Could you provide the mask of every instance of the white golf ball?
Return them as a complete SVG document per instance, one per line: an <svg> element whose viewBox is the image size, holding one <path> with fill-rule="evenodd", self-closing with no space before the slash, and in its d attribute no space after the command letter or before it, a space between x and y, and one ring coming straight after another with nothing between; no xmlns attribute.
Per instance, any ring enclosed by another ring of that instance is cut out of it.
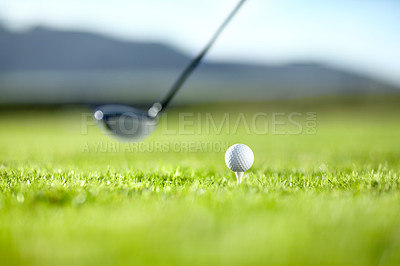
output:
<svg viewBox="0 0 400 266"><path fill-rule="evenodd" d="M225 154L225 161L228 168L236 173L237 172L244 172L251 168L252 165L254 161L254 155L251 149L247 146L243 144L235 144L228 148L228 149Z"/></svg>

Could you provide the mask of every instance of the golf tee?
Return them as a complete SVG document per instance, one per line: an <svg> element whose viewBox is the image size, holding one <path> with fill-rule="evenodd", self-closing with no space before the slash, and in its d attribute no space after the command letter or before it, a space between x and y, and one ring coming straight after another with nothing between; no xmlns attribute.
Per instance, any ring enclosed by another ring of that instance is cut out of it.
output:
<svg viewBox="0 0 400 266"><path fill-rule="evenodd" d="M235 172L235 174L237 178L237 184L241 184L244 173L245 172Z"/></svg>

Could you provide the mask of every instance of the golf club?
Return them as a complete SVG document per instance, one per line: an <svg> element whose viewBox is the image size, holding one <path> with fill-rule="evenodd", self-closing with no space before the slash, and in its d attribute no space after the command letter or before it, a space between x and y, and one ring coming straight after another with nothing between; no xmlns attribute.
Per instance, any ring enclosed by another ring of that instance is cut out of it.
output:
<svg viewBox="0 0 400 266"><path fill-rule="evenodd" d="M154 103L147 111L126 105L104 105L97 108L94 113L94 117L101 129L107 134L112 133L111 135L122 141L133 142L139 142L151 134L157 126L158 118L168 105L190 75L198 65L226 26L235 15L241 7L247 0L241 0L217 30L205 47L203 49L187 66L172 86L166 95L163 99Z"/></svg>

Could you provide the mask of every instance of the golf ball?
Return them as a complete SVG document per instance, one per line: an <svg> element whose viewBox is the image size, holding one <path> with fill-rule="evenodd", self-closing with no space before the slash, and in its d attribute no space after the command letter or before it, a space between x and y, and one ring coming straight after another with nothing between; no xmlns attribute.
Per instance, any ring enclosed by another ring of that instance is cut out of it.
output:
<svg viewBox="0 0 400 266"><path fill-rule="evenodd" d="M243 144L235 144L228 148L228 149L225 154L225 162L229 169L235 172L244 172L248 170L252 165L254 161L254 155L251 149L247 146Z"/></svg>

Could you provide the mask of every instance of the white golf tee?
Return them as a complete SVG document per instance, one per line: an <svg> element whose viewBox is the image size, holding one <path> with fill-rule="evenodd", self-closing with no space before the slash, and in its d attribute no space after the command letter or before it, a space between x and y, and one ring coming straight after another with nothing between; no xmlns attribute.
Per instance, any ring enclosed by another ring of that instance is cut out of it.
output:
<svg viewBox="0 0 400 266"><path fill-rule="evenodd" d="M235 174L237 178L237 184L241 184L243 178L244 172L235 172Z"/></svg>

